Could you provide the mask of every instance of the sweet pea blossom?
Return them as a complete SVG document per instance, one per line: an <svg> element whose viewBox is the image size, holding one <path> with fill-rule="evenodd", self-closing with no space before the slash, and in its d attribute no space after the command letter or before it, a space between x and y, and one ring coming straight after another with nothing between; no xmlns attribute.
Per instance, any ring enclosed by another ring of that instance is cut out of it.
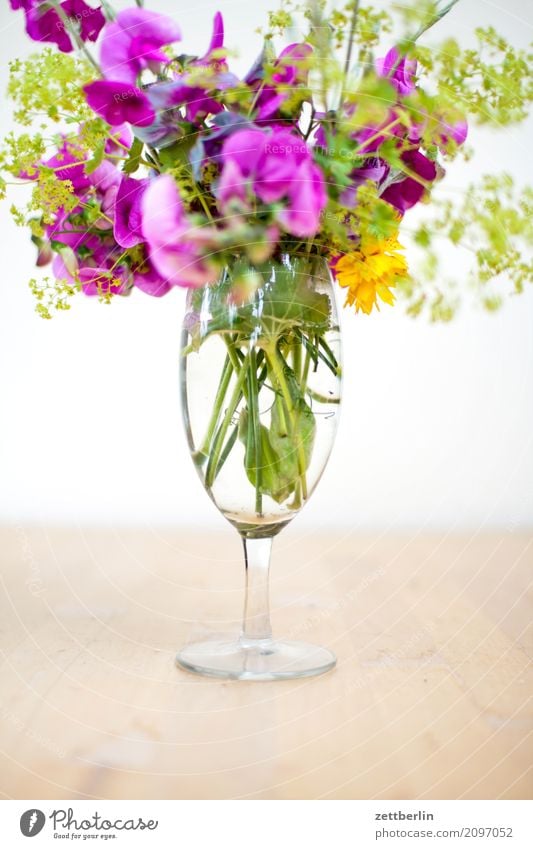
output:
<svg viewBox="0 0 533 849"><path fill-rule="evenodd" d="M57 152L42 163L45 166L54 170L57 178L61 180L69 180L72 184L74 191L78 196L86 192L91 187L91 181L89 176L85 173L86 153L79 148L71 140L64 139Z"/></svg>
<svg viewBox="0 0 533 849"><path fill-rule="evenodd" d="M272 77L272 84L264 85L262 61L257 62L245 77L245 82L258 91L255 105L257 112L256 120L260 123L276 116L281 117L279 113L285 103L293 93L293 89L306 85L308 73L305 67L305 61L314 51L308 43L293 43L285 48L280 54L276 60ZM284 90L279 90L277 86L282 86Z"/></svg>
<svg viewBox="0 0 533 849"><path fill-rule="evenodd" d="M435 180L437 173L437 169L434 163L418 150L412 149L401 154L402 161L413 175L393 183L385 189L381 196L386 201L398 210L402 214L420 201L425 192L427 184Z"/></svg>
<svg viewBox="0 0 533 849"><path fill-rule="evenodd" d="M186 217L174 178L167 174L163 174L152 180L144 192L141 202L142 224L142 233L147 244L150 263L158 274L166 280L169 286L197 287L215 282L219 275L219 271L214 263L209 262L206 256L214 244L215 234L209 227L197 227Z"/></svg>
<svg viewBox="0 0 533 849"><path fill-rule="evenodd" d="M168 293L172 287L170 283L158 273L148 258L141 267L138 267L133 270L133 283L136 288L153 297L160 297Z"/></svg>
<svg viewBox="0 0 533 849"><path fill-rule="evenodd" d="M406 96L412 93L416 87L413 78L416 74L417 68L417 61L401 55L396 47L392 47L385 56L376 60L375 65L377 74L382 77L387 78L401 96Z"/></svg>
<svg viewBox="0 0 533 849"><path fill-rule="evenodd" d="M83 293L89 296L114 295L124 294L128 288L129 280L128 270L124 266L110 267L98 267L86 266L78 270L78 277L80 281Z"/></svg>
<svg viewBox="0 0 533 849"><path fill-rule="evenodd" d="M175 80L150 86L147 93L151 103L156 110L168 111L175 107L185 106L185 119L191 123L202 121L209 115L216 115L224 111L223 105L212 95L218 91L222 92L236 87L239 83L238 77L229 72L225 59L212 55L224 48L224 25L221 13L217 12L214 17L212 35L208 48L205 54L189 63L189 69L177 76ZM202 74L204 68L206 73Z"/></svg>
<svg viewBox="0 0 533 849"><path fill-rule="evenodd" d="M302 238L315 235L320 226L320 216L327 202L324 178L321 169L314 162L305 141L284 129L275 129L271 134L258 129L244 129L234 133L225 142L222 149L223 168L217 190L217 195L222 211L226 212L235 203L248 210L249 197L255 195L263 202L269 204L285 201L284 207L276 213L277 220L287 232Z"/></svg>
<svg viewBox="0 0 533 849"><path fill-rule="evenodd" d="M141 207L142 198L149 183L148 179L137 180L123 174L119 184L114 207L114 235L118 244L126 249L143 242Z"/></svg>
<svg viewBox="0 0 533 849"><path fill-rule="evenodd" d="M105 294L124 294L132 284L130 270L124 265L119 263L115 246L112 239L106 237L100 238L87 234L87 238L78 235L78 241L69 245L65 244L65 248L55 256L52 266L56 279L64 279L73 284L80 283L83 293L90 296L97 296Z"/></svg>
<svg viewBox="0 0 533 849"><path fill-rule="evenodd" d="M26 32L31 39L37 41L55 43L60 51L67 53L73 51L73 46L70 35L61 17L55 9L40 0L10 0L12 9L23 8L26 18ZM64 14L76 27L80 38L84 41L95 41L105 24L105 18L100 8L94 8L90 6L83 0L64 0L59 5Z"/></svg>
<svg viewBox="0 0 533 849"><path fill-rule="evenodd" d="M100 54L100 64L105 77L110 80L136 84L139 74L146 68L157 71L161 63L167 63L168 59L160 48L181 40L181 30L173 20L161 14L141 8L131 8L120 12L114 21L106 26L103 35Z"/></svg>
<svg viewBox="0 0 533 849"><path fill-rule="evenodd" d="M148 99L142 90L126 82L110 80L96 80L84 86L84 90L87 102L94 112L99 115L112 126L119 126L126 122L135 126L144 127L151 125L156 117L155 112Z"/></svg>

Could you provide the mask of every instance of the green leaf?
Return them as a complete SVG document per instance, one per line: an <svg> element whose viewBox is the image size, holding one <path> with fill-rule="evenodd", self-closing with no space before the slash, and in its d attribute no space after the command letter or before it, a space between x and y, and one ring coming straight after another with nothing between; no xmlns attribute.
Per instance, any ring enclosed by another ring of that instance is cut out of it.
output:
<svg viewBox="0 0 533 849"><path fill-rule="evenodd" d="M130 175L136 172L140 165L144 145L140 139L134 138L128 157L123 167L123 172Z"/></svg>
<svg viewBox="0 0 533 849"><path fill-rule="evenodd" d="M84 170L86 174L90 174L94 172L102 162L105 150L105 140L102 140L97 146L94 151L92 158L86 162Z"/></svg>
<svg viewBox="0 0 533 849"><path fill-rule="evenodd" d="M311 409L306 402L292 369L287 364L284 369L285 377L292 403L290 412L284 400L276 386L276 396L271 412L270 428L265 425L260 425L260 451L256 452L255 437L249 413L246 408L240 413L239 428L239 438L245 446L245 468L249 480L255 488L259 477L261 493L269 496L279 504L296 492L302 471L300 457L304 457L304 472L308 468L312 453L316 430L316 422ZM258 476L257 459L258 454L262 458Z"/></svg>

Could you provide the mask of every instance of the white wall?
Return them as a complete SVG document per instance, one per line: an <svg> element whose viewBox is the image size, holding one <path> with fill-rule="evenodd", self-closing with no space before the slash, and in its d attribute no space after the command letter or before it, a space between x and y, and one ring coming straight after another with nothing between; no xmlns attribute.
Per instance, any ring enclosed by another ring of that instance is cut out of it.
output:
<svg viewBox="0 0 533 849"><path fill-rule="evenodd" d="M1 464L0 519L63 522L223 525L195 476L182 433L178 397L178 335L184 295L176 291L161 301L139 294L106 307L80 297L72 310L47 323L36 316L26 282L35 273L33 249L24 232L13 226L5 203L1 210L2 255L1 302ZM475 308L466 309L451 326L433 326L404 317L399 307L368 318L344 313L345 363L345 404L336 449L320 487L299 521L300 527L336 524L352 528L513 527L532 524L533 512L533 291L511 298L500 313L492 317ZM533 137L524 128L470 136L478 151L475 161L452 171L446 190L453 192L482 172L507 170L524 179ZM528 0L498 4L484 0L462 0L442 30L465 39L473 26L492 24L521 45L530 39L532 18ZM249 34L261 23L261 11L274 4L222 0L229 45L240 50L239 69L244 70L259 50L260 38ZM207 44L209 19L217 6L213 1L188 4L182 13L175 2L155 0L149 6L175 14L183 26L185 49L202 51ZM22 16L1 5L2 88L8 59L31 51L22 28ZM449 253L446 271L462 275L461 258Z"/></svg>

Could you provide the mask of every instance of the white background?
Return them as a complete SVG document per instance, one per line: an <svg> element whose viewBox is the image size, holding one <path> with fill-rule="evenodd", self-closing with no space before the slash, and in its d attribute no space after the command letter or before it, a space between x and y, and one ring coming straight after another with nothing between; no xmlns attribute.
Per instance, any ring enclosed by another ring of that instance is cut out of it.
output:
<svg viewBox="0 0 533 849"><path fill-rule="evenodd" d="M25 232L15 227L4 203L1 209L1 463L0 520L119 524L224 526L193 471L182 430L178 397L178 343L184 293L175 292L160 301L139 293L107 307L80 296L71 311L46 322L36 316L26 282L34 273L34 250ZM510 299L498 316L487 315L478 307L466 307L453 325L437 326L405 317L399 306L369 317L344 314L345 376L343 417L335 450L319 489L298 521L301 527L332 526L391 529L522 527L533 519L533 291ZM273 0L179 3L155 0L148 7L173 14L182 26L184 53L204 52L209 39L210 18L217 7L225 13L227 45L240 51L236 69L244 72L260 49L260 36L253 34ZM478 150L473 162L452 168L443 191L454 193L483 173L506 170L525 181L533 138L530 128L472 131L469 141ZM531 39L532 15L529 0L462 0L439 31L467 42L474 27L491 25L523 47ZM7 59L28 54L33 48L23 33L23 13L13 13L1 4L2 90L5 86ZM446 274L462 278L465 260L451 249L446 254ZM3 126L10 125L3 105Z"/></svg>

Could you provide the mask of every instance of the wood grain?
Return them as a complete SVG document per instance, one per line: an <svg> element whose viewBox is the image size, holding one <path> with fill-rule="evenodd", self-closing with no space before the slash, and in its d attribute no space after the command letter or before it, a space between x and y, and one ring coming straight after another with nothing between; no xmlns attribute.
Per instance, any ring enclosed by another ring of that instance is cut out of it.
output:
<svg viewBox="0 0 533 849"><path fill-rule="evenodd" d="M0 532L2 583L0 590L0 793L7 798L246 798L251 799L428 798L531 798L533 787L533 721L531 656L533 649L532 596L533 536L521 533L451 535L356 535L343 532L313 535L299 531L296 523L276 540L272 586L273 620L276 634L324 643L338 654L337 670L317 679L272 683L218 682L175 669L173 655L184 642L206 633L238 629L242 596L242 568L239 538L230 528L220 536L160 529L65 529L6 527Z"/></svg>

